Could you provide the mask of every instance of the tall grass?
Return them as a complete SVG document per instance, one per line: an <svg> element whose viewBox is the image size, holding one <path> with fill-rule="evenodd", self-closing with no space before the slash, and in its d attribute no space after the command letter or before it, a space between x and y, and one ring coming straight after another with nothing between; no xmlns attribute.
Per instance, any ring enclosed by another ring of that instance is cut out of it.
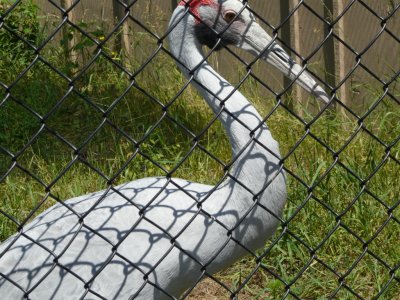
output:
<svg viewBox="0 0 400 300"><path fill-rule="evenodd" d="M0 81L12 87L9 93L0 87L0 176L4 179L0 184L0 241L13 234L39 204L39 208L32 217L56 202L46 194L45 186L50 187L50 194L62 200L106 188L108 178L117 184L148 176L165 175L164 171L144 157L147 156L167 170L172 170L184 157L192 145L192 138L184 128L199 134L214 116L195 90L189 87L179 98L170 105L166 117L161 106L151 99L143 90L162 103L168 104L186 82L167 54L160 52L136 78L133 87L130 77L101 55L92 66L74 82L72 91L67 80L39 61L16 82L17 77L36 56L32 49L24 49L24 59L15 61L19 56L7 56L1 63ZM267 121L275 138L280 142L282 157L290 154L285 161L289 196L284 216L285 221L274 237L259 254L266 254L258 268L255 259L248 257L216 276L234 290L240 286L252 272L256 271L239 295L239 299L280 299L289 291L303 299L326 299L337 290L336 299L355 299L346 287L355 291L359 296L369 299L385 288L381 299L394 299L399 296L400 262L400 188L400 143L393 144L400 135L400 112L398 104L388 96L361 122L349 114L345 116L327 111L308 127L280 105ZM173 176L211 184L215 183L222 177L222 167L217 161L197 148L175 172ZM157 43L144 33L136 33L132 47L133 57L126 58L105 48L115 62L122 64L133 72L139 68L147 53ZM217 121L205 132L200 141L201 145L221 160L228 162L230 158L229 143L221 126ZM277 101L254 80L248 79L240 89L265 117L273 110ZM73 78L71 67L64 58L62 45L53 44L40 53L44 59ZM193 292L199 297L227 298L228 294L222 288L207 289L202 285ZM369 103L373 105L381 97L380 89L368 86ZM138 141L149 134L140 147L143 154L135 154L136 148L128 136ZM313 120L314 114L305 106L301 115L307 121ZM114 105L103 126L104 112ZM72 68L79 70L85 61L77 62ZM92 53L90 42L85 41L87 53ZM124 164L131 159L128 167L120 171ZM391 146L387 149L376 138ZM161 119L160 125L154 129L154 124ZM325 146L337 153L333 155ZM274 245L270 251L262 252Z"/></svg>

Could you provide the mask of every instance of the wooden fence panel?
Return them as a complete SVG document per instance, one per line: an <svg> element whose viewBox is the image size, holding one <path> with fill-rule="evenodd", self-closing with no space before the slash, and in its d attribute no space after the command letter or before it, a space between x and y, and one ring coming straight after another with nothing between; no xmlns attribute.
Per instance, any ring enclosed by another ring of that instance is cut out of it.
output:
<svg viewBox="0 0 400 300"><path fill-rule="evenodd" d="M298 10L279 31L284 43L291 47L303 58L307 58L310 69L319 77L333 86L343 80L356 64L356 55L345 46L332 39L328 40L324 47L315 52L329 28L312 12L302 4ZM368 45L382 29L381 21L357 1L335 26L335 33L357 52L362 54L362 62L380 78L388 78L394 75L400 68L400 44L388 34L384 33L371 48L365 51ZM138 0L131 10L132 15L140 20L153 24L157 34L162 35L165 31L171 13L178 0ZM106 0L86 0L80 1L73 11L73 19L77 21L83 19L95 23L99 22L110 31L115 23L115 14L121 19L121 11L117 13L112 1ZM268 24L264 26L272 35L272 30L269 25L276 29L289 14L288 9L292 10L300 0L271 0L269 1L249 1L251 6ZM343 102L354 104L353 109L364 104L365 94L356 92L352 86L356 86L361 82L374 83L375 79L359 67L337 94ZM218 71L230 80L234 82L239 80L238 72L244 73L246 68L237 62L233 62L232 56L223 51L211 59ZM349 0L337 1L308 0L304 2L309 6L319 15L328 20L334 20L350 2ZM279 92L285 84L282 75L265 64L256 64L254 70L256 75L270 84L275 91ZM379 16L386 16L391 7L390 1L364 0ZM35 0L44 14L60 15L59 11L47 0ZM400 18L393 17L386 25L395 35L400 36ZM251 57L238 50L238 53L247 61L251 61ZM307 96L300 90L296 90L301 99ZM131 29L140 30L139 26L129 23ZM127 27L122 35L126 44Z"/></svg>

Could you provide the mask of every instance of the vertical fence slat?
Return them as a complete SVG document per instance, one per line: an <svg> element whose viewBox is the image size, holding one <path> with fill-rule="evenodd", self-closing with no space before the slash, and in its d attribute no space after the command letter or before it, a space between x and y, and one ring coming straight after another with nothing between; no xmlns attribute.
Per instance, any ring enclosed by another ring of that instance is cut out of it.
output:
<svg viewBox="0 0 400 300"><path fill-rule="evenodd" d="M76 36L72 35L72 38L69 38L70 33L68 27L64 26L63 27L63 36L65 41L64 45L65 49L65 53L66 59L72 62L72 63L76 63L78 59L78 55L74 48L77 42L75 37ZM61 0L61 6L66 10L70 8L73 4L73 0ZM68 19L71 23L75 23L76 19L75 16L76 12L74 8L68 12Z"/></svg>
<svg viewBox="0 0 400 300"><path fill-rule="evenodd" d="M345 46L341 42L337 41L335 48L337 52L336 54L337 68L338 69L336 73L337 83L339 83L345 78L346 74L346 67L345 69L347 59L346 50ZM347 80L340 86L339 91L340 97L340 101L347 106L349 106L350 97L349 88L347 85ZM343 17L339 19L336 25L336 33L341 40L345 40L345 31L346 29L344 19ZM337 16L342 13L344 8L345 8L345 4L341 1L337 1L336 7L336 11L335 16ZM344 113L344 108L339 109Z"/></svg>
<svg viewBox="0 0 400 300"><path fill-rule="evenodd" d="M291 54L291 49L290 51L291 45L292 32L291 24L290 20L287 20L285 24L281 27L280 36L284 44L283 46L284 50ZM290 0L282 0L280 3L280 11L281 25L286 19L290 11ZM289 85L291 81L287 77L283 77L283 83L286 88ZM293 91L292 87L289 91L289 93L293 92Z"/></svg>
<svg viewBox="0 0 400 300"><path fill-rule="evenodd" d="M300 31L301 25L301 15L298 9L293 15L292 18L292 44L297 53L302 53L302 45L301 41L302 39ZM308 94L306 94L305 90L300 87L299 85L295 84L293 87L295 94L296 99L300 106L305 102L308 96ZM290 0L291 2L291 9L294 9L298 4L298 0ZM298 64L302 65L302 59L296 56L295 60ZM300 109L299 113L302 117L302 112Z"/></svg>
<svg viewBox="0 0 400 300"><path fill-rule="evenodd" d="M336 54L335 47L335 42L333 36L329 34L331 34L331 30L326 24L324 27L324 35L326 36L330 35L330 37L325 41L323 49L324 56L325 72L325 80L328 85L333 88L336 84L335 79L336 71L335 58ZM334 13L334 0L329 0L325 2L324 9L324 18L332 24Z"/></svg>
<svg viewBox="0 0 400 300"><path fill-rule="evenodd" d="M118 30L118 36L115 41L115 51L118 53L125 52L123 53L129 56L131 54L131 50L129 36L129 25L128 20L124 20L126 21L122 24L122 28ZM115 26L124 18L125 14L125 9L123 5L122 5L117 1L113 1L113 6L114 24ZM125 4L127 4L128 0L120 0Z"/></svg>

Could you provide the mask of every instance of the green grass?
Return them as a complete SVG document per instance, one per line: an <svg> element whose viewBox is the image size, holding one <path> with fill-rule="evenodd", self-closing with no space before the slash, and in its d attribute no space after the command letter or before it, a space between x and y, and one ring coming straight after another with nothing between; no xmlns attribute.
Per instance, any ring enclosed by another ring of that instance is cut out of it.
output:
<svg viewBox="0 0 400 300"><path fill-rule="evenodd" d="M0 185L0 241L17 231L18 225L4 214L24 223L34 208L41 204L34 216L56 202L51 197L47 198L43 184L51 186L50 193L61 200L106 188L106 181L97 171L112 179L117 184L148 176L165 175L163 171L140 154L135 155L135 146L111 125L116 126L138 141L151 132L141 146L142 152L170 171L181 161L192 145L190 135L170 119L174 120L198 134L214 116L194 89L189 88L168 108L168 114L154 130L153 125L163 116L163 108L134 86L126 92L130 84L129 77L101 56L74 84L74 91L68 93L68 82L40 61L11 88L11 97L7 98L5 90L0 87L0 176L10 171ZM276 243L265 255L261 266L275 272L277 278L260 267L239 295L239 299L281 299L286 293L284 282L291 284L290 291L302 299L326 299L339 287L338 276L344 276L343 283L368 300L377 294L392 279L388 267L395 269L400 264L400 207L396 207L400 198L400 166L393 158L400 160L400 142L390 148L391 158L385 158L386 149L359 126L356 118L327 112L311 125L310 133L285 162L285 167L313 189L311 194L306 186L288 173L288 203L285 209L284 220L289 221L287 227L282 226L267 247ZM166 105L186 82L168 56L160 52L136 79L136 84ZM364 121L364 127L389 146L400 136L400 111L397 103L386 97ZM280 143L282 155L286 156L306 133L306 126L280 106L267 121L273 134ZM220 164L197 148L176 171L173 176L211 184L215 183L222 177L222 168ZM225 162L230 160L229 143L218 121L203 135L200 142L206 149ZM216 276L233 289L237 288L256 267L255 259L248 257ZM264 116L274 108L275 100L252 80L247 80L241 89ZM114 54L116 62L122 62L131 70L136 70L145 56L157 43L142 33L133 45L132 52L139 54L129 59ZM28 64L34 53L28 49L23 59L17 62L13 56L2 62L0 80L6 84L12 84L18 75ZM65 64L62 47L54 45L42 53L44 58L68 74L72 66ZM397 299L400 288L400 284L394 279L380 299ZM370 106L379 98L380 89L370 86L367 93ZM78 149L81 159L95 167L97 172L78 160L68 167L76 157L68 142ZM356 299L344 286L337 293L336 299ZM311 134L339 153L339 163ZM303 118L308 121L312 120L315 109L304 107ZM104 111L115 105L108 117L109 122L101 126ZM32 114L30 108L46 119L43 127L39 117ZM134 156L128 167L120 172L122 165ZM15 166L7 150L17 157ZM315 258L311 259L310 249L315 250ZM390 216L387 206L395 208ZM124 94L118 104L113 101ZM398 281L400 272L397 268L395 275ZM94 137L87 143L88 137L95 132ZM79 69L81 61L72 67ZM348 143L351 136L356 132L356 136ZM35 174L37 179L32 178L28 173ZM55 132L64 139L55 137Z"/></svg>

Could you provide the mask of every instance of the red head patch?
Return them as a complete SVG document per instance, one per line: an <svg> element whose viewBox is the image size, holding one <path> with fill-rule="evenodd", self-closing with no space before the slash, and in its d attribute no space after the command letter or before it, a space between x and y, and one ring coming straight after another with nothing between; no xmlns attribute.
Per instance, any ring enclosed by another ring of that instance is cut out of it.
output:
<svg viewBox="0 0 400 300"><path fill-rule="evenodd" d="M203 6L215 4L215 0L182 0L181 2L180 0L179 6L189 6L189 9L193 15L195 15L198 19L195 21L199 21L200 17L199 12L198 10L200 6Z"/></svg>

